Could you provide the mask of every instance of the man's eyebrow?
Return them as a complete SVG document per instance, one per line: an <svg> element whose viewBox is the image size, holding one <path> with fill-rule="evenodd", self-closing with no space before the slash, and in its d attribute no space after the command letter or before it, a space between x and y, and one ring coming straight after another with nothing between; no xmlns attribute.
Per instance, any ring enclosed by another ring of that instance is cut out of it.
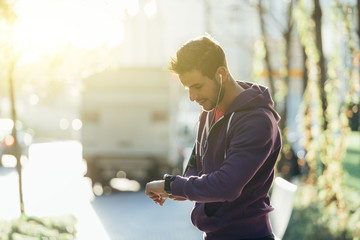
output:
<svg viewBox="0 0 360 240"><path fill-rule="evenodd" d="M195 87L196 87L197 84L199 87L200 83L195 83L189 86L188 87L188 88Z"/></svg>

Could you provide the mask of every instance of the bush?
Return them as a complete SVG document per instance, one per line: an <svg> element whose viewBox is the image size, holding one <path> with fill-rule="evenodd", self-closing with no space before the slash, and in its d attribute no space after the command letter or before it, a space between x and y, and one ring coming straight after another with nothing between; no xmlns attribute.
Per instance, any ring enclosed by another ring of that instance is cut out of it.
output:
<svg viewBox="0 0 360 240"><path fill-rule="evenodd" d="M339 212L339 208L335 205L335 201L328 205L318 200L318 191L314 186L307 184L299 186L294 203L294 208L287 230L283 239L290 240L326 239L327 240L359 240L360 232L360 194L353 189L348 188L344 189L345 212ZM344 218L339 217L341 214L345 214Z"/></svg>
<svg viewBox="0 0 360 240"><path fill-rule="evenodd" d="M37 217L29 217L24 215L17 219L10 221L0 221L0 240L50 240L54 239L59 240L74 240L76 233L75 225L77 221L73 215L66 215L55 217L45 217L41 218Z"/></svg>

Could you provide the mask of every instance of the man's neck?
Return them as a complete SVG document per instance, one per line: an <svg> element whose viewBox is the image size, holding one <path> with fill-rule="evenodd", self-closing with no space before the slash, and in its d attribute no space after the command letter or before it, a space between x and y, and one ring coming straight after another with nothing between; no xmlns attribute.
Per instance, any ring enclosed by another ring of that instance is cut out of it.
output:
<svg viewBox="0 0 360 240"><path fill-rule="evenodd" d="M228 107L241 92L245 90L235 81L231 78L231 80L227 82L228 83L224 86L225 92L225 94L222 100L218 105L218 110L221 111L225 111Z"/></svg>

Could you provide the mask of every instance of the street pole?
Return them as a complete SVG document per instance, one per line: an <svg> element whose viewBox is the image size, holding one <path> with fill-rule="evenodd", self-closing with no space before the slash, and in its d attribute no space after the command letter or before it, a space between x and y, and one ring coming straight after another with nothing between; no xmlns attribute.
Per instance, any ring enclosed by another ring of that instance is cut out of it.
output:
<svg viewBox="0 0 360 240"><path fill-rule="evenodd" d="M14 145L13 145L15 157L17 162L16 166L17 168L19 184L20 208L21 214L25 213L24 212L23 192L22 189L22 168L20 158L21 160L21 153L20 148L17 137L16 124L17 117L16 113L15 98L13 80L13 75L15 62L13 61L10 66L9 73L9 89L10 93L11 111L11 115L14 125L13 129L12 130L12 135L14 139Z"/></svg>

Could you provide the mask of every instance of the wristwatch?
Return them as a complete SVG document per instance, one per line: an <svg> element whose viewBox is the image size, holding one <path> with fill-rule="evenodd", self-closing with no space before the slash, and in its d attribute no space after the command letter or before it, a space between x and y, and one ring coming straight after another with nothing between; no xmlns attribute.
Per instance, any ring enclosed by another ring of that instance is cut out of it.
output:
<svg viewBox="0 0 360 240"><path fill-rule="evenodd" d="M170 183L174 181L176 178L176 176L165 174L165 180L164 189L166 193L170 195L172 194L171 191Z"/></svg>

